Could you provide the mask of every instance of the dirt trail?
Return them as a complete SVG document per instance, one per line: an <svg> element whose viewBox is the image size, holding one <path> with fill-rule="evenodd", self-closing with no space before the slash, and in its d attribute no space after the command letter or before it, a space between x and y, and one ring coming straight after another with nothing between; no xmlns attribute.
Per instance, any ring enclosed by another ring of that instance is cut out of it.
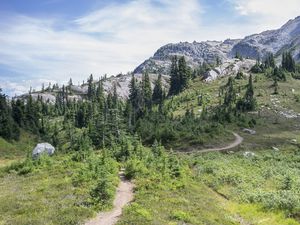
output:
<svg viewBox="0 0 300 225"><path fill-rule="evenodd" d="M186 152L187 154L194 153L201 153L210 152L219 151L228 150L233 148L239 145L243 142L243 137L242 137L236 133L233 132L233 134L235 137L235 138L234 142L233 142L226 146L217 148L213 148L200 150L194 150Z"/></svg>
<svg viewBox="0 0 300 225"><path fill-rule="evenodd" d="M121 181L117 189L117 191L115 199L113 203L113 208L111 211L99 213L95 218L85 223L85 225L115 225L122 213L122 211L123 207L133 200L133 184L125 178L124 173L122 170L120 173L120 177Z"/></svg>

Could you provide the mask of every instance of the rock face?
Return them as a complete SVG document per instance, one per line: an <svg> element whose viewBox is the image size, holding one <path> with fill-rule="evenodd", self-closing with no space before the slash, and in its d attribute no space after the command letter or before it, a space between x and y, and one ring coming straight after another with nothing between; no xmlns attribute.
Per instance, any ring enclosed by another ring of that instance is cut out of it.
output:
<svg viewBox="0 0 300 225"><path fill-rule="evenodd" d="M136 68L133 73L141 73L147 71L153 73L157 73L168 74L172 56L176 55L179 56L184 56L189 66L195 67L204 62L211 63L215 63L218 57L221 61L225 61L229 52L230 52L232 48L239 40L227 40L223 42L216 41L196 42L190 43L186 42L182 42L175 44L168 44L164 46L157 50L153 57L147 60Z"/></svg>
<svg viewBox="0 0 300 225"><path fill-rule="evenodd" d="M55 150L55 149L51 144L47 143L40 143L33 149L32 153L32 157L35 158L36 158L43 154L48 154L49 156L54 154Z"/></svg>
<svg viewBox="0 0 300 225"><path fill-rule="evenodd" d="M256 60L258 57L263 58L269 53L273 53L279 60L283 51L291 51L296 61L300 61L300 16L292 20L289 21L279 29L267 31L261 33L248 36L243 39L232 40L228 39L223 42L216 41L196 42L190 43L186 42L182 42L174 44L168 44L158 49L152 57L145 61L134 70L134 73L141 73L145 71L156 73L168 74L171 62L171 57L175 55L181 56L185 56L186 59L189 66L193 68L203 62L210 63L216 63L217 58L226 63L226 62L234 57L238 53L245 58ZM215 75L222 74L216 71Z"/></svg>
<svg viewBox="0 0 300 225"><path fill-rule="evenodd" d="M266 31L259 34L256 34L246 37L235 45L230 52L228 56L230 57L234 56L237 52L244 57L247 57L255 59L259 57L264 58L268 53L272 53L276 56L280 56L283 51L293 50L293 54L295 59L299 61L300 57L299 52L300 54L300 17L298 17L293 20L289 21L279 29L275 30Z"/></svg>
<svg viewBox="0 0 300 225"><path fill-rule="evenodd" d="M218 77L222 77L231 75L235 75L240 71L244 73L244 74L248 74L249 71L256 62L255 60L247 59L242 60L236 59L229 59L227 60L219 66L218 66L213 69L208 71L204 76L205 81L211 81L217 79Z"/></svg>

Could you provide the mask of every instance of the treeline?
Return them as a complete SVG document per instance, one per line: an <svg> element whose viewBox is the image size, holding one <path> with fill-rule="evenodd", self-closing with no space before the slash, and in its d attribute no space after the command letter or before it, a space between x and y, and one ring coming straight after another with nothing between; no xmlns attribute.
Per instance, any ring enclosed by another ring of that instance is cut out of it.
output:
<svg viewBox="0 0 300 225"><path fill-rule="evenodd" d="M277 80L281 80L285 81L287 73L291 73L293 77L296 77L299 72L299 69L298 69L294 59L293 58L291 52L283 52L282 54L282 58L281 65L277 66L275 62L274 55L271 53L268 54L265 59L261 62L259 58L256 63L253 67L252 66L251 72L256 73L265 73L267 76Z"/></svg>
<svg viewBox="0 0 300 225"><path fill-rule="evenodd" d="M0 88L0 136L8 140L18 140L20 135L20 130L21 128L29 131L37 135L45 133L44 126L44 121L42 115L46 115L49 113L48 109L49 105L43 102L42 98L39 97L37 100L33 100L30 94L25 101L21 99L14 100L10 100L5 94L2 94L2 90Z"/></svg>
<svg viewBox="0 0 300 225"><path fill-rule="evenodd" d="M93 147L98 149L109 148L118 145L124 137L137 134L145 142L151 144L156 140L168 145L177 144L181 142L192 141L199 143L203 143L207 136L211 137L222 132L222 126L218 126L221 121L230 122L232 116L255 109L255 102L253 90L252 77L250 77L245 95L236 100L236 90L231 77L227 85L221 90L225 100L217 107L212 108L210 114L204 105L201 116L195 115L192 108L187 110L185 115L174 117L172 112L173 106L177 104L173 97L187 88L192 78L192 69L188 67L184 57L174 56L170 70L170 88L167 94L160 74L152 87L148 72L144 73L140 81L132 74L129 90L129 98L125 100L119 98L117 90L117 83L113 83L112 92L104 93L103 79L95 80L91 74L87 81L87 94L81 99L76 100L70 98L72 81L67 85L55 91L56 97L54 105L39 97L35 101L30 94L27 99L8 100L6 96L1 95L1 107L5 110L1 110L1 136L7 139L18 139L19 129L27 130L39 136L41 140L49 142L60 149L80 151L84 151Z"/></svg>

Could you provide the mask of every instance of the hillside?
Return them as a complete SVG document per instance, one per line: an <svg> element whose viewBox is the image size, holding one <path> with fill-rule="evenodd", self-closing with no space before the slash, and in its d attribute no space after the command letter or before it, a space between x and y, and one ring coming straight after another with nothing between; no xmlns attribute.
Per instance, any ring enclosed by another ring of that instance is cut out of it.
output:
<svg viewBox="0 0 300 225"><path fill-rule="evenodd" d="M300 66L295 59L295 52L284 52L282 59L278 57L282 50L298 44L299 18L295 18L278 30L265 32L238 40L169 44L158 50L154 56L138 67L135 73L100 79L94 79L92 74L82 85L75 85L70 81L68 85L61 87L54 85L11 99L0 92L0 224L27 225L53 224L58 225L92 224L105 221L111 224L128 225L173 225L177 224L196 225L208 224L213 225L300 225L300 176L300 89ZM45 147L38 151L31 151L40 143L47 143L51 151ZM261 54L262 60L247 58L254 48L253 58ZM236 57L231 56L237 48L241 50ZM269 51L275 54L263 58ZM170 61L170 56L177 56Z"/></svg>

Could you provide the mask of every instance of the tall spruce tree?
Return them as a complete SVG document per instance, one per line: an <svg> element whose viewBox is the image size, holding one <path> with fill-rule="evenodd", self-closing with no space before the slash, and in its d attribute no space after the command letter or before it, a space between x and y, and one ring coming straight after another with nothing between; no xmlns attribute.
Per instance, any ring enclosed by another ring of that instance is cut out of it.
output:
<svg viewBox="0 0 300 225"><path fill-rule="evenodd" d="M289 72L296 72L296 66L295 61L292 56L291 52L284 52L282 55L282 68Z"/></svg>
<svg viewBox="0 0 300 225"><path fill-rule="evenodd" d="M14 121L11 114L11 110L6 96L5 94L2 94L2 90L0 87L0 136L4 138L9 140L12 139L16 139L16 141L19 137L19 129L15 122Z"/></svg>
<svg viewBox="0 0 300 225"><path fill-rule="evenodd" d="M152 107L152 94L151 85L148 72L147 71L144 75L143 73L142 84L142 92L144 100L143 100L145 105L145 109L148 111L150 111Z"/></svg>
<svg viewBox="0 0 300 225"><path fill-rule="evenodd" d="M170 96L173 95L178 94L179 92L180 79L178 69L178 63L177 56L175 56L172 58L172 62L170 72L170 87L168 95Z"/></svg>
<svg viewBox="0 0 300 225"><path fill-rule="evenodd" d="M189 80L191 76L191 72L189 68L186 63L184 56L183 56L179 58L178 62L178 66L179 82L179 87L178 91L180 92L184 90L188 85Z"/></svg>
<svg viewBox="0 0 300 225"><path fill-rule="evenodd" d="M163 100L163 96L162 79L162 75L160 74L159 73L158 78L155 82L155 85L153 91L152 98L153 102L157 104L161 104Z"/></svg>

